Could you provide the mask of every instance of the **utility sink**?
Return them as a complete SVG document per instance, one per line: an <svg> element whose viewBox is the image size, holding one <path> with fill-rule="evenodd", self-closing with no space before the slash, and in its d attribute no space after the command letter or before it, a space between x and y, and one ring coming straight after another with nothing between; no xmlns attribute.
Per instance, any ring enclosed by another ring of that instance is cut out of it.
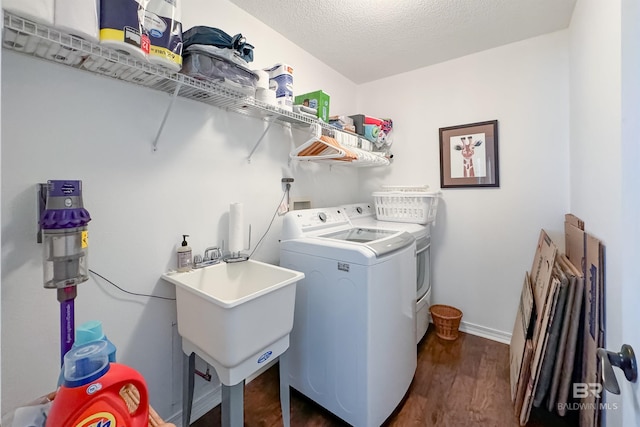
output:
<svg viewBox="0 0 640 427"><path fill-rule="evenodd" d="M237 384L262 367L266 361L282 354L289 347L289 335L293 326L296 283L305 277L303 273L252 260L230 263L225 262L182 273L172 272L161 275L163 279L176 285L178 331L183 340L183 350L187 355L195 353L214 367L221 382L228 387Z"/></svg>

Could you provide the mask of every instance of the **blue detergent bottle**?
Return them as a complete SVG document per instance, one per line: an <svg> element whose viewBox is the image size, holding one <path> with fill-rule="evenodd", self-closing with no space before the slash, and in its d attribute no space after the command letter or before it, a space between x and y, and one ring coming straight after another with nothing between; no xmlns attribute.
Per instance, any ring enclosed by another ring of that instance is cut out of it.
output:
<svg viewBox="0 0 640 427"><path fill-rule="evenodd" d="M106 342L106 348L105 350L108 354L108 359L109 363L116 362L116 347L106 336L103 332L102 326L102 322L98 320L92 320L84 323L77 327L75 331L75 340L70 351L85 344L102 341ZM62 385L64 381L64 367L63 365L58 380L58 387Z"/></svg>
<svg viewBox="0 0 640 427"><path fill-rule="evenodd" d="M109 362L111 363L116 362L116 347L111 343L103 332L102 326L102 322L97 320L92 320L84 323L76 328L75 341L72 347L73 349L81 345L96 341L103 341L107 342L107 351L109 355Z"/></svg>
<svg viewBox="0 0 640 427"><path fill-rule="evenodd" d="M130 367L117 363L108 363L108 343L104 340L97 340L71 349L64 355L64 383L58 388L57 393L47 417L46 427L148 427L149 423L149 414L148 393L146 383L141 374ZM132 387L138 391L139 400L132 405L119 394L125 388Z"/></svg>

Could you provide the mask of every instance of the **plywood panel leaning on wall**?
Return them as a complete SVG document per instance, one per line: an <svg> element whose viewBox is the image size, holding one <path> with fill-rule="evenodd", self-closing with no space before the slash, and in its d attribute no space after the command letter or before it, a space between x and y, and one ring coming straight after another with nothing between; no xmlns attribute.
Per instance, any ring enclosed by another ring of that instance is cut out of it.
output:
<svg viewBox="0 0 640 427"><path fill-rule="evenodd" d="M583 292L582 298L579 302L583 309L581 319L583 335L578 337L578 343L575 350L580 353L576 355L575 368L579 369L578 378L582 385L586 385L590 392L576 394L569 380L563 378L560 386L558 400L558 413L566 416L569 402L579 400L580 405L579 421L580 427L592 427L600 425L600 407L602 384L600 368L596 354L597 348L604 346L604 305L605 301L604 282L604 271L605 267L604 246L597 238L585 232L585 223L575 215L567 214L565 218L565 251L570 262L570 267L576 270L577 283L576 292ZM568 396L571 388L572 395Z"/></svg>
<svg viewBox="0 0 640 427"><path fill-rule="evenodd" d="M525 425L528 421L543 365L544 357L548 347L549 335L557 305L561 283L559 279L552 274L557 252L557 247L545 231L541 230L536 249L530 275L533 304L532 316L533 332L527 331L528 336L523 349L522 360L528 364L521 367L520 377L515 396L515 410L521 425ZM530 355L526 353L529 348ZM522 298L526 299L526 294ZM555 348L551 351L555 352Z"/></svg>
<svg viewBox="0 0 640 427"><path fill-rule="evenodd" d="M531 376L531 364L534 352L533 335L537 317L531 281L528 271L526 272L522 289L520 301L510 345L511 395L514 406L514 413L519 419L522 409L526 392Z"/></svg>
<svg viewBox="0 0 640 427"><path fill-rule="evenodd" d="M569 291L563 326L559 340L556 362L547 404L547 409L551 412L557 411L560 416L566 415L569 399L569 391L574 370L581 371L582 354L576 350L582 346L577 344L583 340L578 334L582 320L582 313L584 289L584 282L581 271L574 267L563 253L557 259L560 267L569 280Z"/></svg>
<svg viewBox="0 0 640 427"><path fill-rule="evenodd" d="M557 247L548 235L544 230L541 230L537 245L532 267L530 271L530 275L536 309L536 315L540 319L546 301L554 263L557 252Z"/></svg>
<svg viewBox="0 0 640 427"><path fill-rule="evenodd" d="M528 377L529 373L528 369L532 351L531 339L533 322L532 322L534 306L533 296L529 274L526 271L518 309L510 343L510 369L511 399L515 404L519 399L520 405L524 396L523 379ZM516 414L520 412L516 403ZM531 350L530 354L527 355L527 347Z"/></svg>
<svg viewBox="0 0 640 427"><path fill-rule="evenodd" d="M557 305L561 283L557 277L552 276L548 289L541 316L537 318L535 327L533 340L534 352L531 364L531 371L520 416L520 425L524 426L528 421L534 398L539 382L541 371L542 363L548 347L550 331Z"/></svg>
<svg viewBox="0 0 640 427"><path fill-rule="evenodd" d="M604 247L596 237L586 234L585 265L585 298L583 372L582 382L587 384L590 390L594 389L593 384L600 384L599 392L588 392L581 402L586 404L587 410L580 411L580 427L590 427L600 425L600 418L601 412L598 408L601 401L602 383L600 368L596 354L597 348L604 346Z"/></svg>
<svg viewBox="0 0 640 427"><path fill-rule="evenodd" d="M566 214L565 219L565 254L559 252L545 231L541 230L530 274L525 279L510 348L511 376L511 395L520 424L526 425L532 406L544 408L561 416L573 415L582 427L594 427L600 424L600 408L602 383L596 350L604 345L604 265L604 246L598 239L584 231L584 222L574 215Z"/></svg>
<svg viewBox="0 0 640 427"><path fill-rule="evenodd" d="M560 282L558 293L557 305L550 321L549 333L546 351L542 363L542 365L534 400L534 407L541 407L548 395L551 386L554 367L557 362L557 350L559 346L563 324L565 318L564 314L567 306L567 298L569 291L569 279L556 261L553 270L553 274Z"/></svg>

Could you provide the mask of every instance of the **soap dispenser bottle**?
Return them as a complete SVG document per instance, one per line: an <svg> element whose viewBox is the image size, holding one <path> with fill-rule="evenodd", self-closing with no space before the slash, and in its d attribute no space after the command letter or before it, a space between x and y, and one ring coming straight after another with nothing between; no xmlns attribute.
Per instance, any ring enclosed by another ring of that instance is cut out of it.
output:
<svg viewBox="0 0 640 427"><path fill-rule="evenodd" d="M190 246L189 247L186 238L190 235L183 235L183 240L180 246L177 251L177 272L186 272L191 270L192 266L192 250Z"/></svg>

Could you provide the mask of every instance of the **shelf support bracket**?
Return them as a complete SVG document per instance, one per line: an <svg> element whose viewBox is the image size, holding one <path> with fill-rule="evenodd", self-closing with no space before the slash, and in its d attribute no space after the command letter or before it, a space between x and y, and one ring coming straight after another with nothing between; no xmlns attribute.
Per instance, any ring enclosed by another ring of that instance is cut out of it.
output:
<svg viewBox="0 0 640 427"><path fill-rule="evenodd" d="M156 136L153 142L153 152L157 151L157 147L158 141L165 125L171 110L172 109L178 94L182 85L182 82L177 82L176 87L174 91L170 102L165 113L159 128Z"/></svg>
<svg viewBox="0 0 640 427"><path fill-rule="evenodd" d="M251 159L254 153L262 141L273 124L278 116L274 116L268 120L268 124L266 128L261 135L258 140L249 154L247 158L247 162L251 164Z"/></svg>

